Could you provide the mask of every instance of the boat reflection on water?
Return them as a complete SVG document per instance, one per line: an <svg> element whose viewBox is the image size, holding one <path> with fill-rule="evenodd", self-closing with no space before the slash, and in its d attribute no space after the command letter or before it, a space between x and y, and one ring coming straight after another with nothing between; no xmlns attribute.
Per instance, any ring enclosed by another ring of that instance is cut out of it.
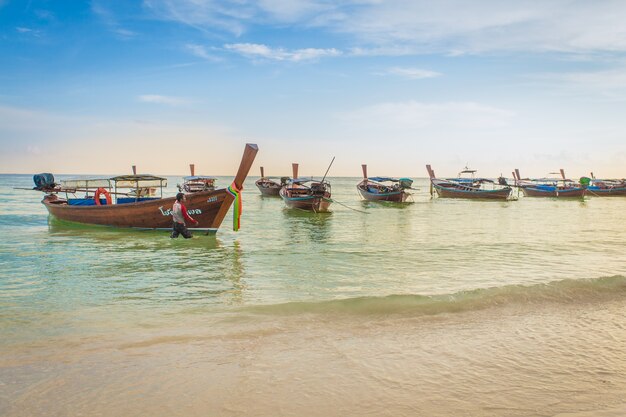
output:
<svg viewBox="0 0 626 417"><path fill-rule="evenodd" d="M150 229L136 230L97 225L91 225L62 220L52 216L48 216L48 230L51 237L66 237L80 244L90 243L96 245L110 243L111 247L107 249L114 252L128 249L130 247L137 249L144 247L152 249L167 249L180 240L177 239L171 239L161 231ZM181 240L180 249L184 251L186 247L192 250L202 249L204 250L219 249L220 241L215 234L206 234L202 232L192 230L193 236L202 236L204 239L189 239Z"/></svg>
<svg viewBox="0 0 626 417"><path fill-rule="evenodd" d="M329 240L331 229L331 224L332 212L322 212L318 213L302 210L285 208L283 211L283 223L286 227L285 230L288 234L290 239L295 243L299 243L306 239L316 243L323 243Z"/></svg>
<svg viewBox="0 0 626 417"><path fill-rule="evenodd" d="M226 242L215 235L196 237L189 239L172 239L155 230L135 230L102 226L86 225L60 220L49 215L46 239L71 263L73 253L81 253L89 258L89 272L80 271L67 267L59 272L68 286L73 282L91 293L104 284L109 295L114 295L115 300L144 304L158 312L161 306L173 301L182 302L185 308L203 307L208 304L241 304L245 290L243 252L239 241Z"/></svg>
<svg viewBox="0 0 626 417"><path fill-rule="evenodd" d="M410 194L408 200L403 202L389 201L378 201L360 200L361 206L367 209L375 209L379 208L386 209L384 208L402 209L406 209L411 207L415 202Z"/></svg>

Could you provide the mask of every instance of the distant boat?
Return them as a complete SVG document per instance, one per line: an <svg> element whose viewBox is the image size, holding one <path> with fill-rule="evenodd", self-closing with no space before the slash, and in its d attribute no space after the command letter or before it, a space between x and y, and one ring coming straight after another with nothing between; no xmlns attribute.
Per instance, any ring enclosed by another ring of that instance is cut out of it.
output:
<svg viewBox="0 0 626 417"><path fill-rule="evenodd" d="M35 176L36 189L47 193L42 202L51 215L62 220L86 224L142 229L171 230L172 225L171 210L176 197L163 198L162 193L167 184L166 178L149 175L135 174L108 178L87 178L64 182L60 185L55 184L51 174L42 174ZM237 230L241 205L239 193L259 148L254 144L247 144L235 178L229 188L209 191L198 191L187 194L186 206L190 215L199 222L189 229L210 232L217 231L233 202L236 201L234 223ZM70 198L80 192L85 198ZM159 196L150 191L160 190ZM65 194L65 198L61 198L58 194ZM141 190L148 190L147 195Z"/></svg>
<svg viewBox="0 0 626 417"><path fill-rule="evenodd" d="M293 178L288 181L286 185L281 188L280 195L288 208L292 208L316 212L327 212L332 201L331 198L331 186L329 182L325 181L325 177L321 180L315 180L312 178L298 178L298 164L293 162L292 166L293 174Z"/></svg>
<svg viewBox="0 0 626 417"><path fill-rule="evenodd" d="M264 172L264 168L260 167L261 174L261 178L255 182L255 184L263 196L274 196L278 197L281 188L286 184L289 177L280 177L280 183L274 181L278 177L265 177Z"/></svg>
<svg viewBox="0 0 626 417"><path fill-rule="evenodd" d="M431 196L434 189L440 198L482 199L486 199L505 200L509 198L513 188L507 185L506 181L502 181L497 184L494 180L485 178L475 178L476 171L466 167L459 173L457 178L436 178L435 174L430 165L426 165L427 170L431 181ZM489 189L487 185L491 186Z"/></svg>
<svg viewBox="0 0 626 417"><path fill-rule="evenodd" d="M548 177L533 179L521 179L519 169L515 169L513 173L515 181L515 185L520 189L526 197L545 197L568 198L583 198L586 192L586 186L566 178L563 168L558 172L549 173L552 177ZM561 178L553 177L559 174Z"/></svg>
<svg viewBox="0 0 626 417"><path fill-rule="evenodd" d="M408 178L398 178L400 179L385 177L367 177L367 164L362 164L363 176L363 180L357 185L357 189L361 195L365 200L374 201L405 202L409 194L406 190L411 188L413 181Z"/></svg>
<svg viewBox="0 0 626 417"><path fill-rule="evenodd" d="M618 196L626 196L626 179L597 179L592 172L591 174L591 178L581 176L580 183L587 186L587 193L590 195L599 197Z"/></svg>
<svg viewBox="0 0 626 417"><path fill-rule="evenodd" d="M203 191L211 191L215 190L215 184L216 178L211 176L198 175L197 177L195 174L195 165L190 163L190 176L183 177L183 184L176 187L182 192L191 193Z"/></svg>

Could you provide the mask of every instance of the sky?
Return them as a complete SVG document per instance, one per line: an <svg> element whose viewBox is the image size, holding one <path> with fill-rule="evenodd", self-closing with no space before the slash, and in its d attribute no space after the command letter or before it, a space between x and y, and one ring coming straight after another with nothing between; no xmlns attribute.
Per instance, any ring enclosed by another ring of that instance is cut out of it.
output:
<svg viewBox="0 0 626 417"><path fill-rule="evenodd" d="M246 142L258 143L259 151L251 176L263 165L267 175L289 175L292 161L300 164L300 176L322 176L334 156L331 176L360 176L363 162L371 175L427 177L425 164L431 164L438 176L453 176L467 165L481 176L494 177L519 168L523 177L540 177L562 168L573 178L594 172L597 177L626 177L626 1L423 0L96 0L90 1L0 0L0 173L125 174L136 164L140 173L183 175L194 162L197 174L234 175Z"/></svg>

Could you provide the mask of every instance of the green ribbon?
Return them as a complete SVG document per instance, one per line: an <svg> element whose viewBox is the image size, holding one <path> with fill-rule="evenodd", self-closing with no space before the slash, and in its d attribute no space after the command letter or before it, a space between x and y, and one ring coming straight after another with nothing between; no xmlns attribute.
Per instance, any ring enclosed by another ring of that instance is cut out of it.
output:
<svg viewBox="0 0 626 417"><path fill-rule="evenodd" d="M233 231L238 231L240 228L240 221L242 210L242 204L241 191L244 187L238 188L234 182L226 190L233 196L234 200L233 226Z"/></svg>

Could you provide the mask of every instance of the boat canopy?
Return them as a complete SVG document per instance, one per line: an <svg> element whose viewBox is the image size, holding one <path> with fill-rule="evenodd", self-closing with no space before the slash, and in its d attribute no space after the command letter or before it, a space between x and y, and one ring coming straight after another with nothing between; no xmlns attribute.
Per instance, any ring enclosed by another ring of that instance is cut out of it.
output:
<svg viewBox="0 0 626 417"><path fill-rule="evenodd" d="M458 178L447 178L443 180L454 182L461 184L485 183L492 183L496 182L492 179L486 178L471 178L462 177Z"/></svg>
<svg viewBox="0 0 626 417"><path fill-rule="evenodd" d="M214 181L218 179L216 177L208 176L186 176L182 178L185 181L189 181L206 180L210 180Z"/></svg>
<svg viewBox="0 0 626 417"><path fill-rule="evenodd" d="M290 179L289 182L294 183L303 184L301 183L312 182L319 182L322 180L317 180L311 177L309 178L298 178Z"/></svg>
<svg viewBox="0 0 626 417"><path fill-rule="evenodd" d="M61 184L62 188L67 189L78 189L105 188L111 188L111 181L109 178L89 177L77 177L71 179L61 180Z"/></svg>
<svg viewBox="0 0 626 417"><path fill-rule="evenodd" d="M399 182L400 180L396 178L386 177L370 177L367 179L372 181L379 182Z"/></svg>
<svg viewBox="0 0 626 417"><path fill-rule="evenodd" d="M115 186L118 188L126 188L149 187L163 187L167 186L167 178L159 177L151 175L123 175L111 178L110 180L115 182Z"/></svg>

